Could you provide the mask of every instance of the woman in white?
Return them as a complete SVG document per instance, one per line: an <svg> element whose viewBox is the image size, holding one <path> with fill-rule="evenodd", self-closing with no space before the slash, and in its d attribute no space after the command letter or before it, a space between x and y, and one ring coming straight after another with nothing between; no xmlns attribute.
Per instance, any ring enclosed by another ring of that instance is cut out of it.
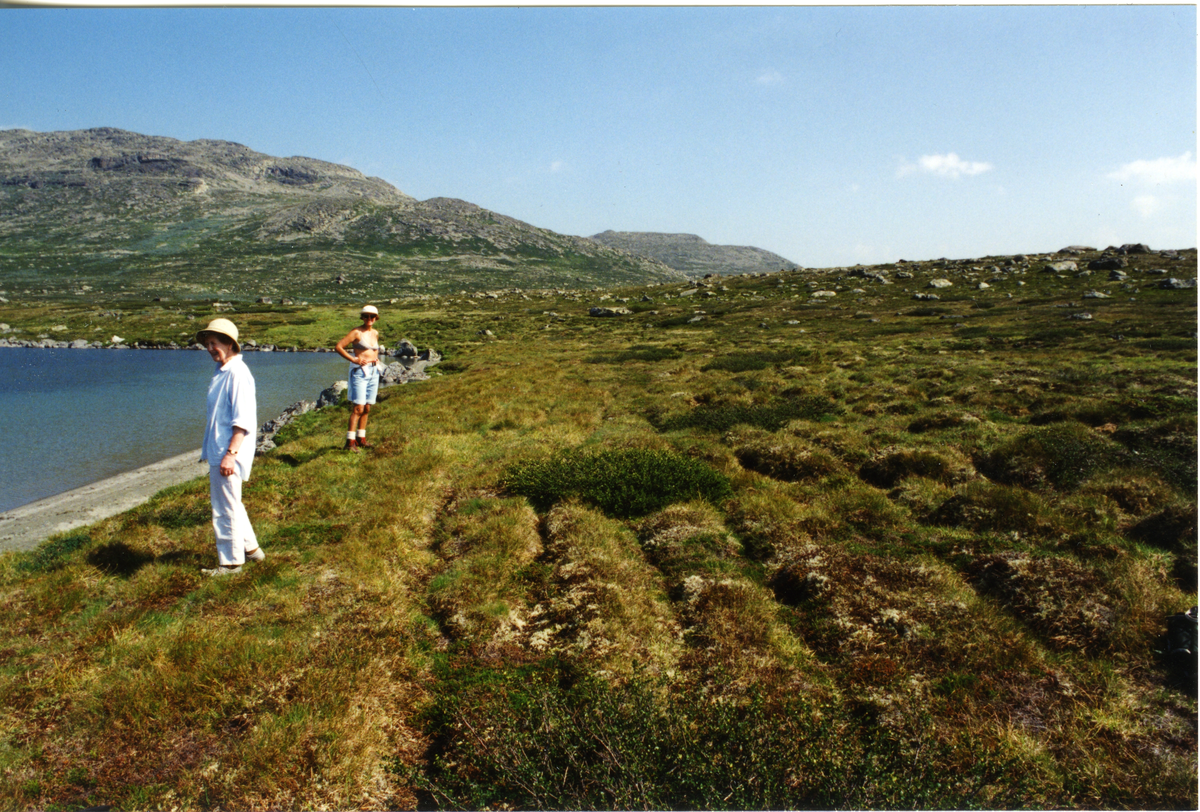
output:
<svg viewBox="0 0 1200 812"><path fill-rule="evenodd" d="M367 304L361 311L362 325L352 330L335 345L335 350L351 363L348 378L348 398L352 405L345 448L354 451L371 448L366 439L366 432L370 408L376 401L381 371L379 364L380 343L378 331L373 327L379 317L377 308ZM354 355L350 354L347 347L353 347Z"/></svg>
<svg viewBox="0 0 1200 812"><path fill-rule="evenodd" d="M207 419L200 461L208 461L213 523L216 539L218 566L201 572L216 576L237 573L246 560L260 561L265 558L241 500L242 482L249 478L255 451L254 434L257 430L255 383L252 375L241 356L237 328L230 320L219 318L213 320L195 337L218 365L207 394Z"/></svg>

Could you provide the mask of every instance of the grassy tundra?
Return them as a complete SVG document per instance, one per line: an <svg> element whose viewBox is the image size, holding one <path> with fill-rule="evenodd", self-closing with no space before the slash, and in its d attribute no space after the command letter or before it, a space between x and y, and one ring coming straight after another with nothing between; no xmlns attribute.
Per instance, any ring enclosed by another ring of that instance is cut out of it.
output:
<svg viewBox="0 0 1200 812"><path fill-rule="evenodd" d="M591 293L499 293L493 298L445 297L385 307L384 342L406 337L446 353L433 381L386 390L372 415L373 452L342 453L345 407L310 413L284 430L246 488L246 503L269 558L226 580L199 576L213 556L205 482L172 487L142 507L0 561L0 803L8 809L145 808L1196 808L1196 682L1165 658L1165 618L1196 603L1196 291L1160 288L1166 277L1196 278L1195 251L1178 259L1132 255L1124 282L1076 270L1047 271L1043 256L800 272ZM61 323L63 337L177 340L209 313L169 303L122 305L121 316L76 306L8 308L0 316L28 336ZM328 345L347 330L349 309L256 307L235 315L246 337L282 345ZM589 317L592 305L627 307L627 316Z"/></svg>

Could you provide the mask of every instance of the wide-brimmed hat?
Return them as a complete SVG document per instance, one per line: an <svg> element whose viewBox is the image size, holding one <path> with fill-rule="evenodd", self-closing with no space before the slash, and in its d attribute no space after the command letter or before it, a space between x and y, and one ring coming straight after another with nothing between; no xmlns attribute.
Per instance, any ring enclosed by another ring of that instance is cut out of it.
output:
<svg viewBox="0 0 1200 812"><path fill-rule="evenodd" d="M378 317L379 313L378 309L372 305L366 305L361 308L360 315L365 315L369 314Z"/></svg>
<svg viewBox="0 0 1200 812"><path fill-rule="evenodd" d="M240 353L240 346L238 342L238 329L230 320L223 318L218 318L210 321L207 327L197 333L196 338L196 343L203 343L203 337L205 333L216 333L232 339L235 352Z"/></svg>

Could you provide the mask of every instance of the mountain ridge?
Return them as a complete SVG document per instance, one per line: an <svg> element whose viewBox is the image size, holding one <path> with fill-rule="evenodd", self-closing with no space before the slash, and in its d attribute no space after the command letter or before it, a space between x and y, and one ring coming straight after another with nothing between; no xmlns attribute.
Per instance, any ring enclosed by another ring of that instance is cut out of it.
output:
<svg viewBox="0 0 1200 812"><path fill-rule="evenodd" d="M580 237L559 234L454 198L440 197L421 202L384 181L347 166L300 156L279 159L234 142L206 139L187 141L105 127L46 133L23 130L0 130L0 279L5 285L34 287L62 296L86 282L94 286L120 280L128 288L173 295L245 297L287 293L319 299L405 296L456 289L588 287L679 280L685 276L661 263Z"/></svg>
<svg viewBox="0 0 1200 812"><path fill-rule="evenodd" d="M622 232L608 230L591 236L591 239L611 247L620 248L633 254L655 259L694 278L710 274L726 275L794 270L798 265L775 253L751 246L713 245L694 233Z"/></svg>

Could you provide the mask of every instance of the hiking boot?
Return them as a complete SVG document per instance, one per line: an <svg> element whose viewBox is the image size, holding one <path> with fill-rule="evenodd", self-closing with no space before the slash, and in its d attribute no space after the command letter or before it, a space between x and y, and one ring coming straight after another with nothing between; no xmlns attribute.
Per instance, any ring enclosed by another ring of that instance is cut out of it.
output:
<svg viewBox="0 0 1200 812"><path fill-rule="evenodd" d="M208 569L202 569L201 573L208 576L215 577L237 574L241 572L241 565L235 565L229 566L223 565L218 565L217 567Z"/></svg>
<svg viewBox="0 0 1200 812"><path fill-rule="evenodd" d="M247 551L244 558L248 561L261 561L265 559L265 553L260 547L255 549L252 551Z"/></svg>
<svg viewBox="0 0 1200 812"><path fill-rule="evenodd" d="M357 444L358 448L365 449L369 449L374 447L368 443L365 437L357 439Z"/></svg>
<svg viewBox="0 0 1200 812"><path fill-rule="evenodd" d="M342 450L358 451L359 446L355 439L348 439Z"/></svg>

